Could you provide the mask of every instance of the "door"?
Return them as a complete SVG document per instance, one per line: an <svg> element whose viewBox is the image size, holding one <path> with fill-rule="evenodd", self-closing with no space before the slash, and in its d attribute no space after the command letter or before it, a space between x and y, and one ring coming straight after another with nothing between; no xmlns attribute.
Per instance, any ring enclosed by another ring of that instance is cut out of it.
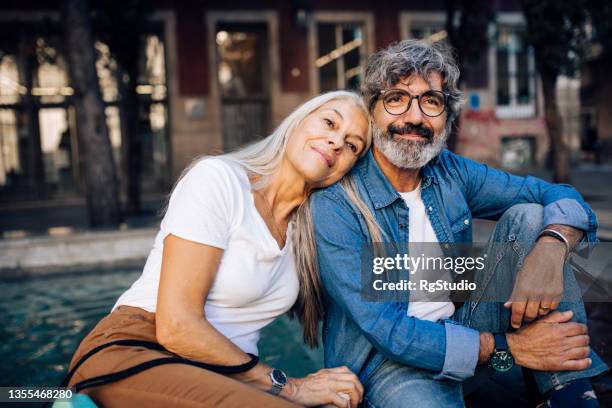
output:
<svg viewBox="0 0 612 408"><path fill-rule="evenodd" d="M217 68L217 78L220 92L221 121L223 136L223 150L228 152L248 143L265 137L269 133L270 111L267 25L263 23L259 24L239 24L219 23L216 32Z"/></svg>

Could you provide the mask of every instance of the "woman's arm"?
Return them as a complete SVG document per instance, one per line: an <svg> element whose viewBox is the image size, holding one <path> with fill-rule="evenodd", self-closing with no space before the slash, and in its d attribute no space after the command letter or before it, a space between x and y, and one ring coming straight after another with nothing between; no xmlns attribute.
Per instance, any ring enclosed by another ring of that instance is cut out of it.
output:
<svg viewBox="0 0 612 408"><path fill-rule="evenodd" d="M224 251L216 247L185 240L171 234L165 238L156 315L156 336L160 344L173 353L189 359L220 365L239 365L249 361L250 357L208 322L204 312L204 304L214 280ZM356 376L345 367L325 369L301 379L290 378L288 384L281 392L281 396L303 405L318 405L330 403L340 407L352 406L356 407L363 395L363 388ZM273 387L269 375L271 368L259 362L252 370L231 377L266 391ZM350 401L344 398L342 394L349 397Z"/></svg>
<svg viewBox="0 0 612 408"><path fill-rule="evenodd" d="M224 365L239 365L250 361L250 357L209 323L204 313L204 304L213 282L224 250L215 247L186 240L170 234L164 240L164 248L162 262L160 283L157 302L156 321L156 335L159 343L172 352L186 358L211 364ZM262 389L270 389L272 385L268 375L270 368L261 363L241 376L240 381L248 382Z"/></svg>

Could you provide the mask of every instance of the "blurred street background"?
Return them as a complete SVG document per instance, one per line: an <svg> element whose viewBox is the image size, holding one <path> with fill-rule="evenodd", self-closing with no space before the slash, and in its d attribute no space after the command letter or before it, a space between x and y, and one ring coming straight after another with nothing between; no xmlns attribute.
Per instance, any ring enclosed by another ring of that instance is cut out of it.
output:
<svg viewBox="0 0 612 408"><path fill-rule="evenodd" d="M0 3L0 294L1 385L53 385L58 383L78 342L139 274L152 242L166 197L182 170L197 156L225 152L267 135L289 112L312 95L336 89L358 89L368 55L396 41L411 38L447 42L456 49L466 103L457 128L447 141L450 149L462 155L519 174L573 184L597 213L602 241L612 240L612 4L604 0L376 0L268 0L180 1L158 0L5 0ZM309 351L300 344L297 326L284 318L268 329L261 342L269 363L284 365L290 374L302 375L322 365L320 350ZM607 302L588 306L595 321L591 335L597 349L612 366L612 310ZM599 395L612 399L612 379L598 378ZM476 223L474 237L486 240L491 223Z"/></svg>

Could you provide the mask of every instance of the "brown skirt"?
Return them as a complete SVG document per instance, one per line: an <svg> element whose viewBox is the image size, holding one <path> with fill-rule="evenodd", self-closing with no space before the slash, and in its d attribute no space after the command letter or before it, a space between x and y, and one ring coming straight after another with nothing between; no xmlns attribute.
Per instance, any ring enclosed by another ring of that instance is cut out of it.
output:
<svg viewBox="0 0 612 408"><path fill-rule="evenodd" d="M172 364L154 367L113 383L85 389L81 392L89 395L100 407L129 407L144 406L148 408L167 407L291 407L297 406L281 398L270 395L251 386L225 376L198 367L179 364ZM109 315L102 319L80 344L71 361L70 368L79 361L82 356L95 347L114 340L125 339L133 339L157 342L155 332L155 314L136 307L120 306ZM167 353L138 347L112 346L97 353L85 362L77 371L71 380L70 386L86 379L101 375L110 374L156 358L167 357Z"/></svg>

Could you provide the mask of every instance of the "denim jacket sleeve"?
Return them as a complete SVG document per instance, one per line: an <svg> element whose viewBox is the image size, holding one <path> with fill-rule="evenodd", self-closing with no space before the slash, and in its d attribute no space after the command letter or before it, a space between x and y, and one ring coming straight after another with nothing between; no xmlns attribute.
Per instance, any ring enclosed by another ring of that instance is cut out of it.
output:
<svg viewBox="0 0 612 408"><path fill-rule="evenodd" d="M314 220L315 237L317 248L320 274L326 294L349 318L376 349L390 359L406 365L439 372L438 378L446 378L460 381L473 375L477 363L480 344L479 333L472 329L448 322L441 324L408 316L406 303L390 302L367 302L361 299L361 248L368 241L361 230L358 217L344 199L329 191L321 191L314 194L311 199L311 209Z"/></svg>
<svg viewBox="0 0 612 408"><path fill-rule="evenodd" d="M544 225L563 224L584 230L586 242L591 243L597 242L597 222L595 214L577 191L569 184L553 184L532 176L523 177L511 174L445 151L442 158L448 170L456 175L463 186L466 199L473 216L479 218L497 220L507 209L516 204L527 203L538 203L544 207Z"/></svg>

